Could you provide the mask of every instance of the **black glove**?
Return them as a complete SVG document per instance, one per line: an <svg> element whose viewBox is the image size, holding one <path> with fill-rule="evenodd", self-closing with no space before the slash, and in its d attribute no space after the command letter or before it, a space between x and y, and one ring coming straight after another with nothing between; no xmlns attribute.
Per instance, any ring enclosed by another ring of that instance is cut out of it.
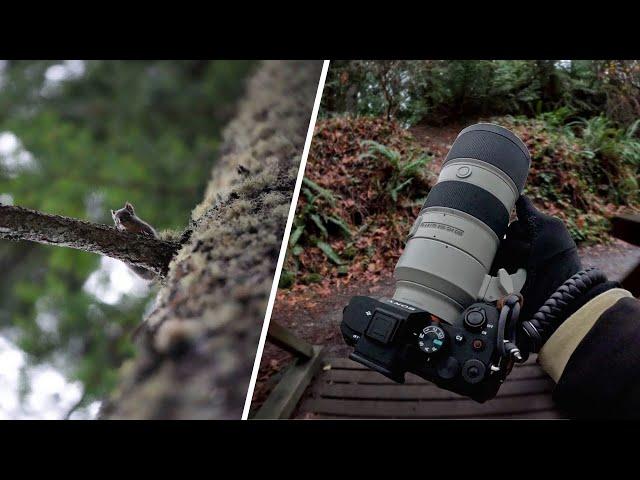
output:
<svg viewBox="0 0 640 480"><path fill-rule="evenodd" d="M574 275L582 269L576 246L563 222L559 219L539 212L527 197L521 195L516 203L517 221L510 223L505 239L501 242L492 267L492 275L496 275L498 268L505 268L509 273L513 273L519 268L526 268L527 278L522 290L523 304L519 319L523 321L530 320L538 312L533 323L537 332L530 341L525 337L531 337L530 333L519 332L519 345L528 345L527 350L538 351L544 343L561 323L591 299L607 290L618 286L617 282L606 281L606 277L596 269L591 269L588 274ZM558 288L570 278L570 283L563 287L564 291L555 294L561 297L550 298ZM537 311L548 301L544 312Z"/></svg>
<svg viewBox="0 0 640 480"><path fill-rule="evenodd" d="M514 273L519 267L527 270L527 278L522 290L523 304L520 314L520 320L529 320L563 282L582 269L576 245L563 222L559 219L542 213L536 209L529 198L521 194L516 203L517 220L509 225L505 239L501 242L492 267L492 275L495 275L499 268L504 268L510 273Z"/></svg>

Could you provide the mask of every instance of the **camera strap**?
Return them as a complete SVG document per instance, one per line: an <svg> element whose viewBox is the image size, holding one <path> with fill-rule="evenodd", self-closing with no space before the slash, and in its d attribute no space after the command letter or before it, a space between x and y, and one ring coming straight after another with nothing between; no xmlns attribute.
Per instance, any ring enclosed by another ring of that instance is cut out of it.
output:
<svg viewBox="0 0 640 480"><path fill-rule="evenodd" d="M589 267L576 273L562 284L533 316L530 320L523 322L521 327L526 336L529 345L528 350L538 352L542 346L568 316L575 304L593 288L607 281L606 274L594 267Z"/></svg>
<svg viewBox="0 0 640 480"><path fill-rule="evenodd" d="M497 304L499 311L497 347L501 357L508 361L510 360L519 363L524 362L528 356L527 354L523 355L517 344L517 334L520 327L519 322L519 316L523 299L521 293L511 293L506 296L501 298Z"/></svg>

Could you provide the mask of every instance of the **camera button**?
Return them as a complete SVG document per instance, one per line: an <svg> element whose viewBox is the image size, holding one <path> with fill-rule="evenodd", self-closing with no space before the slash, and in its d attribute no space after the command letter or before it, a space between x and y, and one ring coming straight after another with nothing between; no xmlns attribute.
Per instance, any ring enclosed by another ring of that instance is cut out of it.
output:
<svg viewBox="0 0 640 480"><path fill-rule="evenodd" d="M474 339L472 342L472 348L477 351L480 351L484 349L484 342L480 339Z"/></svg>
<svg viewBox="0 0 640 480"><path fill-rule="evenodd" d="M483 380L486 369L484 364L480 361L476 359L470 359L465 362L462 369L462 375L466 382L473 384L479 383Z"/></svg>
<svg viewBox="0 0 640 480"><path fill-rule="evenodd" d="M457 169L456 176L459 178L466 178L470 176L472 172L470 167L466 166L462 166Z"/></svg>

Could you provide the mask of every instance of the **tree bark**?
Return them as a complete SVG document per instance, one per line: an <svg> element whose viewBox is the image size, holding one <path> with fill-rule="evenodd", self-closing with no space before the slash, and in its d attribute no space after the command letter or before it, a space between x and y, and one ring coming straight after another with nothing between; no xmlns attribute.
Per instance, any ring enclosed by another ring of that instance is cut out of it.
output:
<svg viewBox="0 0 640 480"><path fill-rule="evenodd" d="M48 214L15 206L0 205L0 239L25 240L38 243L67 247L100 254L121 260L131 265L146 268L161 276L166 275L169 263L178 250L179 244L125 232L106 225L92 223L68 217Z"/></svg>
<svg viewBox="0 0 640 480"><path fill-rule="evenodd" d="M155 308L148 317L139 339L137 356L122 367L120 387L103 406L100 417L124 419L237 419L241 417L260 334L320 75L322 61L268 61L263 64L251 80L236 117L225 130L219 158L214 166L204 199L192 212L191 235L171 263L165 284L157 296Z"/></svg>

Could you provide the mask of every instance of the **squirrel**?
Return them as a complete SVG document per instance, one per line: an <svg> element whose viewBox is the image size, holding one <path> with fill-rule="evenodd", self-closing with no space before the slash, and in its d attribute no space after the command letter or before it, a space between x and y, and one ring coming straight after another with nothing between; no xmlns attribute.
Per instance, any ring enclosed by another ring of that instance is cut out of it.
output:
<svg viewBox="0 0 640 480"><path fill-rule="evenodd" d="M136 216L134 208L130 202L126 202L124 207L115 211L111 209L111 214L115 224L115 227L119 230L155 238L159 238L158 234L152 226ZM144 279L151 280L157 277L155 273L143 267L133 266L129 267L138 275Z"/></svg>

